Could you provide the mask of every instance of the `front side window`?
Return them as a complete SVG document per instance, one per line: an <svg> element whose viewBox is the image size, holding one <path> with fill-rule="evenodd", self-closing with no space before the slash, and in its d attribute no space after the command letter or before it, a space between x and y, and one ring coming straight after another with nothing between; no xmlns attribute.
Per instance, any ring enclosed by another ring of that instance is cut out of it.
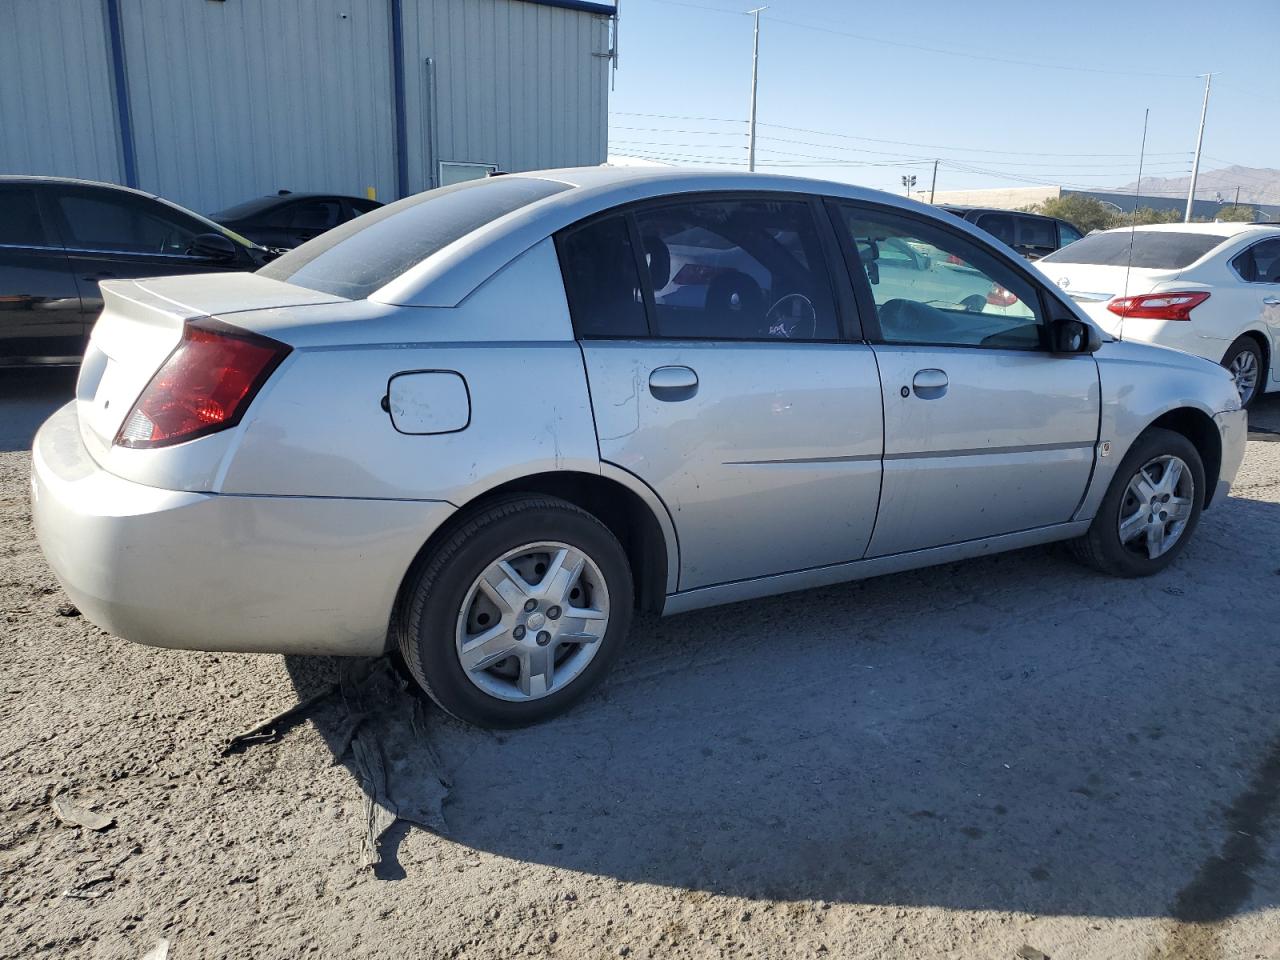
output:
<svg viewBox="0 0 1280 960"><path fill-rule="evenodd" d="M887 212L877 212L844 205L841 218L870 287L884 342L1018 349L1041 349L1040 299L1034 286L994 254L970 239L924 221ZM908 250L915 256L902 256Z"/></svg>
<svg viewBox="0 0 1280 960"><path fill-rule="evenodd" d="M325 200L299 202L293 207L292 224L293 229L324 231L338 225L341 219L341 206L337 201Z"/></svg>
<svg viewBox="0 0 1280 960"><path fill-rule="evenodd" d="M1059 223L1058 227L1060 239L1059 246L1065 246L1076 241L1081 239L1082 235L1072 226L1066 223Z"/></svg>
<svg viewBox="0 0 1280 960"><path fill-rule="evenodd" d="M1245 281L1253 283L1280 283L1280 238L1260 242L1247 249L1231 261L1236 270Z"/></svg>
<svg viewBox="0 0 1280 960"><path fill-rule="evenodd" d="M178 255L186 254L198 231L190 224L170 216L161 205L133 195L96 195L88 193L63 193L58 196L57 202L67 233L66 244L73 248L134 253Z"/></svg>
<svg viewBox="0 0 1280 960"><path fill-rule="evenodd" d="M1051 252L1057 248L1057 241L1055 225L1051 220L1044 220L1034 217L1018 217L1016 226L1017 232L1017 246L1021 253L1023 249L1040 254Z"/></svg>
<svg viewBox="0 0 1280 960"><path fill-rule="evenodd" d="M564 283L576 334L580 338L633 338L647 336L646 318L636 258L630 239L627 219L619 215L591 223L568 232L560 238L558 245Z"/></svg>
<svg viewBox="0 0 1280 960"><path fill-rule="evenodd" d="M652 329L655 337L738 340L838 340L836 311L819 236L807 200L697 200L642 210L635 215L653 303Z"/></svg>

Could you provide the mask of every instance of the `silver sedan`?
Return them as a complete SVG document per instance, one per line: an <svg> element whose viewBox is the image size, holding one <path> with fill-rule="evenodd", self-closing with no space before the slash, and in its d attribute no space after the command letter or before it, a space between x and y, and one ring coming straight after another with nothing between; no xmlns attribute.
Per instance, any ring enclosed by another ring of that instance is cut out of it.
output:
<svg viewBox="0 0 1280 960"><path fill-rule="evenodd" d="M1170 350L1111 340L1025 260L972 226L902 198L823 181L663 170L588 168L504 176L415 195L339 227L256 272L102 283L106 306L83 362L75 399L42 427L33 452L33 510L41 547L71 596L90 620L123 637L160 647L372 656L397 647L424 689L452 715L494 727L538 721L566 708L599 682L625 641L635 608L672 613L1062 540L1093 567L1119 577L1155 574L1179 557L1206 507L1225 495L1243 456L1246 424L1231 378L1215 364ZM910 285L893 281L895 250L936 249Z"/></svg>

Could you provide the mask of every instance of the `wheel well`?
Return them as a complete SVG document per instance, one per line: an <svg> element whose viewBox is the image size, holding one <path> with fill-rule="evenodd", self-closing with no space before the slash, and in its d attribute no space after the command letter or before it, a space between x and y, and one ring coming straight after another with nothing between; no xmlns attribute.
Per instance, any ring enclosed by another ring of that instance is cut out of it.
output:
<svg viewBox="0 0 1280 960"><path fill-rule="evenodd" d="M1221 438L1214 422L1207 414L1192 408L1180 408L1164 414L1150 425L1176 432L1186 437L1197 449L1203 462L1206 484L1204 507L1209 506L1217 486L1221 467Z"/></svg>
<svg viewBox="0 0 1280 960"><path fill-rule="evenodd" d="M407 571L397 596L396 611L400 611L405 590L412 584L416 572L431 555L436 544L449 536L457 524L494 499L515 494L538 494L557 497L586 510L606 525L619 541L626 553L634 581L637 606L643 611L660 612L665 598L667 577L667 544L660 525L649 508L639 496L618 482L592 474L563 471L525 476L498 486L465 504L428 539Z"/></svg>
<svg viewBox="0 0 1280 960"><path fill-rule="evenodd" d="M1260 371L1258 393L1264 392L1266 388L1266 380L1269 375L1271 362L1270 345L1266 337L1258 331L1250 330L1241 336L1236 342L1242 339L1252 339L1260 349L1264 368Z"/></svg>

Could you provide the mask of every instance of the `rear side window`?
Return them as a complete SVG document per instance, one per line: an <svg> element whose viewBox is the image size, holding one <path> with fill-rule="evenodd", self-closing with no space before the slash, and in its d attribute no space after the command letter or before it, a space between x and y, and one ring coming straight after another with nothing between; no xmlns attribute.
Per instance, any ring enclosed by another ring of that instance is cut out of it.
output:
<svg viewBox="0 0 1280 960"><path fill-rule="evenodd" d="M1227 239L1222 235L1192 232L1141 230L1124 230L1096 234L1085 237L1043 258L1043 262L1072 263L1105 266L1127 266L1130 262L1130 244L1132 239L1132 266L1136 268L1159 269L1181 269L1198 260Z"/></svg>
<svg viewBox="0 0 1280 960"><path fill-rule="evenodd" d="M635 218L651 285L655 337L736 340L835 340L839 337L835 306L819 237L807 200L710 200L667 205L637 211Z"/></svg>
<svg viewBox="0 0 1280 960"><path fill-rule="evenodd" d="M388 205L339 226L267 265L260 272L263 276L351 299L365 298L432 254L483 226L529 204L569 189L567 185L537 178L503 177L461 183L419 194Z"/></svg>
<svg viewBox="0 0 1280 960"><path fill-rule="evenodd" d="M1016 224L1017 246L1038 252L1047 253L1054 250L1058 247L1055 225L1052 221L1029 217L1017 217Z"/></svg>
<svg viewBox="0 0 1280 960"><path fill-rule="evenodd" d="M1236 257L1231 263L1246 282L1269 283L1280 283L1280 237L1255 244Z"/></svg>
<svg viewBox="0 0 1280 960"><path fill-rule="evenodd" d="M23 246L48 246L55 245L45 229L34 190L28 187L0 186L0 209L5 213L0 218L0 244Z"/></svg>
<svg viewBox="0 0 1280 960"><path fill-rule="evenodd" d="M615 216L580 227L562 236L558 244L563 276L576 334L581 338L639 338L647 335L646 317L635 254L630 239L627 221L623 216Z"/></svg>
<svg viewBox="0 0 1280 960"><path fill-rule="evenodd" d="M1015 242L1014 226L1013 217L1007 214L984 214L977 219L976 225L994 236L1006 245L1013 246Z"/></svg>

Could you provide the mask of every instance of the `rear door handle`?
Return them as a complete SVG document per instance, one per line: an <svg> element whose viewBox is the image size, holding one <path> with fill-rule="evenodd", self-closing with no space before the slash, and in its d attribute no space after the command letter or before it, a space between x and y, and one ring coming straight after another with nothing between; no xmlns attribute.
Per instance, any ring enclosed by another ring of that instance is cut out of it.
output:
<svg viewBox="0 0 1280 960"><path fill-rule="evenodd" d="M936 368L928 368L917 371L913 379L913 388L916 396L922 399L937 399L945 395L949 384L948 377L944 371Z"/></svg>
<svg viewBox="0 0 1280 960"><path fill-rule="evenodd" d="M1280 298L1274 297L1269 297L1264 298L1262 302L1266 305L1275 306L1280 305Z"/></svg>
<svg viewBox="0 0 1280 960"><path fill-rule="evenodd" d="M695 371L685 366L672 365L655 368L651 373L649 379L650 392L656 399L671 402L686 400L696 395L699 382Z"/></svg>

